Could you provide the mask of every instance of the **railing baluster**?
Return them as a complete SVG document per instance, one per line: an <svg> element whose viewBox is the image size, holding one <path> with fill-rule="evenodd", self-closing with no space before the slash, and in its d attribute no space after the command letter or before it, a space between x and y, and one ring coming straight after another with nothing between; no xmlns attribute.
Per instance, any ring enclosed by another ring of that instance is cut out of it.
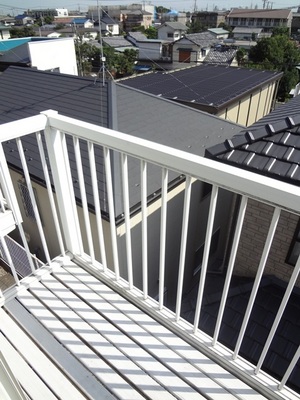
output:
<svg viewBox="0 0 300 400"><path fill-rule="evenodd" d="M129 289L132 290L133 288L133 282L132 259L132 254L131 237L130 214L129 196L128 177L128 159L126 154L122 153L121 157L122 163L122 178L123 196L124 206L125 224L126 246L127 271L128 275L128 279Z"/></svg>
<svg viewBox="0 0 300 400"><path fill-rule="evenodd" d="M141 163L141 200L142 222L142 262L143 284L143 296L146 301L148 294L148 246L147 239L148 241L147 232L147 163L142 160Z"/></svg>
<svg viewBox="0 0 300 400"><path fill-rule="evenodd" d="M52 189L49 174L45 156L42 140L41 133L37 131L36 135L40 156L41 157L42 167L45 179L48 194L50 203L50 206L54 222L56 233L58 240L59 245L61 254L65 256L65 251L63 242L62 235L59 223L58 216L56 208Z"/></svg>
<svg viewBox="0 0 300 400"><path fill-rule="evenodd" d="M218 195L218 187L215 185L213 185L212 189L210 205L209 213L208 217L206 233L204 250L202 262L200 279L199 284L197 299L195 314L194 321L194 333L196 333L199 324L201 308L203 299L204 287L209 257L210 248L212 236L213 227L215 214Z"/></svg>
<svg viewBox="0 0 300 400"><path fill-rule="evenodd" d="M97 230L99 241L100 250L101 256L101 260L103 267L104 273L107 269L107 264L105 244L104 239L102 219L101 212L101 208L99 198L99 192L97 180L97 175L95 165L95 159L94 146L92 142L88 142L89 164L90 166L93 194L95 209L97 226Z"/></svg>
<svg viewBox="0 0 300 400"><path fill-rule="evenodd" d="M272 326L260 357L255 370L256 375L258 373L262 365L268 350L272 341L281 319L291 294L293 290L300 271L300 256L299 256L296 264L290 279L284 295Z"/></svg>
<svg viewBox="0 0 300 400"><path fill-rule="evenodd" d="M289 378L296 364L299 359L300 355L300 346L298 346L298 348L285 373L279 385L278 384L278 389L281 390Z"/></svg>
<svg viewBox="0 0 300 400"><path fill-rule="evenodd" d="M80 143L78 137L73 137L73 141L75 154L76 165L77 169L79 185L80 188L81 200L83 211L85 226L90 257L93 264L95 260L95 256L90 222L88 206L84 178L80 148Z"/></svg>
<svg viewBox="0 0 300 400"><path fill-rule="evenodd" d="M42 244L43 249L47 263L51 264L51 259L50 257L46 239L45 236L39 212L34 194L29 173L26 161L22 144L21 140L18 137L16 140L22 166L25 179L33 209L38 229Z"/></svg>
<svg viewBox="0 0 300 400"><path fill-rule="evenodd" d="M189 218L191 194L192 180L190 176L187 176L186 179L185 192L183 214L182 227L181 236L180 257L179 262L178 281L176 299L176 321L178 321L180 317L181 306L182 300L182 294L183 284L184 272L186 253L187 239Z"/></svg>
<svg viewBox="0 0 300 400"><path fill-rule="evenodd" d="M105 163L106 179L108 199L109 214L110 226L112 246L113 257L115 276L116 274L116 280L119 280L120 277L119 264L118 250L116 234L115 217L114 202L113 197L112 180L112 176L110 156L110 150L104 146L104 159Z"/></svg>
<svg viewBox="0 0 300 400"><path fill-rule="evenodd" d="M2 246L4 250L6 259L9 265L14 278L17 285L19 286L20 284L18 276L11 257L10 254L9 250L4 237L1 236L0 238Z"/></svg>
<svg viewBox="0 0 300 400"><path fill-rule="evenodd" d="M233 359L237 358L246 329L253 307L258 289L259 289L260 282L267 260L271 246L279 219L280 215L280 210L277 206L274 210L272 219L262 254L260 262L258 268L249 300L247 306L246 310L240 330L236 345L234 350Z"/></svg>
<svg viewBox="0 0 300 400"><path fill-rule="evenodd" d="M235 231L231 252L227 270L222 296L219 309L215 328L213 338L212 344L214 347L217 341L220 329L223 316L231 279L235 262L240 238L244 220L244 218L247 206L248 199L246 196L242 196L241 204L240 205L238 218Z"/></svg>
<svg viewBox="0 0 300 400"><path fill-rule="evenodd" d="M165 167L162 170L162 178L161 201L161 212L160 235L160 247L159 270L159 307L160 311L163 307L164 301L164 290L165 268L166 241L167 210L167 199L168 177L168 171Z"/></svg>

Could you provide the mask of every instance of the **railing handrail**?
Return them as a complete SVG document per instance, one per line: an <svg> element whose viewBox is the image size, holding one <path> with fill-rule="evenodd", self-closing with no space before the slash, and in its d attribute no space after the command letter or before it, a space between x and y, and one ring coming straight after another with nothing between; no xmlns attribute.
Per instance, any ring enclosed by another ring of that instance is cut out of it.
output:
<svg viewBox="0 0 300 400"><path fill-rule="evenodd" d="M51 127L69 133L98 145L107 147L145 161L182 173L240 194L243 194L261 201L277 206L294 213L300 213L300 187L295 186L281 181L212 160L177 149L106 128L97 126L60 115L51 111L44 112L48 117L48 122Z"/></svg>

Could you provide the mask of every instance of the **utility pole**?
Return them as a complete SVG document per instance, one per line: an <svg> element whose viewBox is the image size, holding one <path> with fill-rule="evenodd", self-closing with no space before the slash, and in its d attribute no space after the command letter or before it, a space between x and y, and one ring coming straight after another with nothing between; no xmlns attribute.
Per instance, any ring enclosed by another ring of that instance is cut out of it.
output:
<svg viewBox="0 0 300 400"><path fill-rule="evenodd" d="M266 7L266 4L269 2L266 0L262 0L263 4L263 9L267 8Z"/></svg>

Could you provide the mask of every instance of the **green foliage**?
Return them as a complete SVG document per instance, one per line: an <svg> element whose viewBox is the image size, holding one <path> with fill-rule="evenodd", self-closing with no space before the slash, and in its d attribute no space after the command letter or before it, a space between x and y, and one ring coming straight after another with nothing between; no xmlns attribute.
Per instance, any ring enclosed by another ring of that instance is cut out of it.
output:
<svg viewBox="0 0 300 400"><path fill-rule="evenodd" d="M28 26L25 26L20 28L14 27L13 26L10 30L10 34L11 38L16 38L29 37L36 36L36 34L32 27Z"/></svg>
<svg viewBox="0 0 300 400"><path fill-rule="evenodd" d="M255 68L280 71L284 73L283 78L281 79L278 91L278 98L284 100L288 95L291 89L298 81L298 73L296 67L300 62L300 53L294 41L293 43L286 34L276 34L269 38L264 38L259 41L256 46L252 47L249 52L249 59L250 63L248 66Z"/></svg>
<svg viewBox="0 0 300 400"><path fill-rule="evenodd" d="M243 65L244 62L247 54L247 52L244 48L240 48L237 50L236 57L237 61L239 66Z"/></svg>
<svg viewBox="0 0 300 400"><path fill-rule="evenodd" d="M157 39L158 33L156 28L151 26L150 27L144 30L144 34L146 35L148 39Z"/></svg>
<svg viewBox="0 0 300 400"><path fill-rule="evenodd" d="M163 14L168 12L171 10L169 9L168 9L162 6L157 6L156 8L156 12L159 13Z"/></svg>
<svg viewBox="0 0 300 400"><path fill-rule="evenodd" d="M205 25L200 22L196 19L195 19L189 24L188 25L188 34L193 33L199 33L204 31L207 30L208 26Z"/></svg>
<svg viewBox="0 0 300 400"><path fill-rule="evenodd" d="M288 38L290 35L289 28L285 27L277 27L272 30L272 36L283 35L287 36Z"/></svg>
<svg viewBox="0 0 300 400"><path fill-rule="evenodd" d="M106 59L105 64L106 70L110 72L114 76L121 77L119 76L129 75L133 73L133 69L137 54L135 49L127 49L122 53L118 53L112 48L108 46L103 46L103 54ZM79 40L76 44L76 53L78 65L78 69L82 75L89 75L92 71L97 72L102 68L101 49L98 47L86 42L83 42Z"/></svg>

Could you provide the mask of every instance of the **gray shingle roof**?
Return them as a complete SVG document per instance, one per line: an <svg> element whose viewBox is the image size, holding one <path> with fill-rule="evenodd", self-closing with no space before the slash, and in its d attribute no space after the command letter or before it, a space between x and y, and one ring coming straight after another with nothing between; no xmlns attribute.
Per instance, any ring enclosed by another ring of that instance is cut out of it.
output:
<svg viewBox="0 0 300 400"><path fill-rule="evenodd" d="M187 26L179 22L165 22L164 24L157 28L159 29L165 26L167 26L175 30L183 30L187 31Z"/></svg>
<svg viewBox="0 0 300 400"><path fill-rule="evenodd" d="M279 79L282 75L281 73L261 70L255 70L217 65L202 65L171 72L156 72L122 80L122 84L162 97L180 102L195 104L205 107L213 107L216 111L228 104L243 96L247 93L253 90L268 82Z"/></svg>
<svg viewBox="0 0 300 400"><path fill-rule="evenodd" d="M170 146L198 155L204 155L205 148L224 140L239 132L241 127L237 125L202 112L164 99L129 88L120 84L115 85L116 95L110 96L112 87L114 83L110 82L103 87L99 82L92 79L15 67L10 67L0 77L0 90L2 95L0 99L0 124L34 115L46 109L53 109L64 115L106 127L112 127L113 113L117 112L117 129L122 132ZM35 140L33 135L24 138L24 147L28 149L26 155L30 160L29 165L30 173L37 179L42 179L39 157ZM136 186L140 178L139 163L133 162L131 168L130 180L131 206L136 205L139 200L139 190ZM15 144L11 142L4 145L10 165L17 169L21 168L17 153ZM149 175L148 190L149 195L161 188L161 173L157 170ZM97 161L98 178L101 183L103 170L101 148L97 154ZM89 204L93 205L92 193L90 183L87 181L87 192ZM88 169L88 158L83 147L83 160L84 168ZM105 188L104 183L100 188L100 197L103 205ZM121 203L116 202L116 215L122 214ZM75 182L75 191L79 200L78 183ZM74 169L72 172L74 181L78 180ZM72 154L72 144L69 144L70 154ZM170 179L175 178L172 174Z"/></svg>
<svg viewBox="0 0 300 400"><path fill-rule="evenodd" d="M223 49L212 49L205 58L203 62L205 63L216 64L230 64L233 60L236 54L237 50L237 49L226 49L221 48Z"/></svg>
<svg viewBox="0 0 300 400"><path fill-rule="evenodd" d="M105 44L109 46L114 48L117 47L133 47L132 43L131 43L123 36L112 36L110 37L105 37L102 39Z"/></svg>
<svg viewBox="0 0 300 400"><path fill-rule="evenodd" d="M196 33L190 34L186 34L185 33L184 38L178 40L177 42L181 42L179 41L186 38L195 44L200 46L203 47L210 47L218 43L220 43L220 40L215 37L217 36L212 33L207 31L207 32Z"/></svg>
<svg viewBox="0 0 300 400"><path fill-rule="evenodd" d="M280 106L271 113L241 132L230 140L218 145L216 145L206 151L206 156L217 160L229 164L296 185L300 185L300 116L299 112L300 108L300 96L297 96L285 104Z"/></svg>

